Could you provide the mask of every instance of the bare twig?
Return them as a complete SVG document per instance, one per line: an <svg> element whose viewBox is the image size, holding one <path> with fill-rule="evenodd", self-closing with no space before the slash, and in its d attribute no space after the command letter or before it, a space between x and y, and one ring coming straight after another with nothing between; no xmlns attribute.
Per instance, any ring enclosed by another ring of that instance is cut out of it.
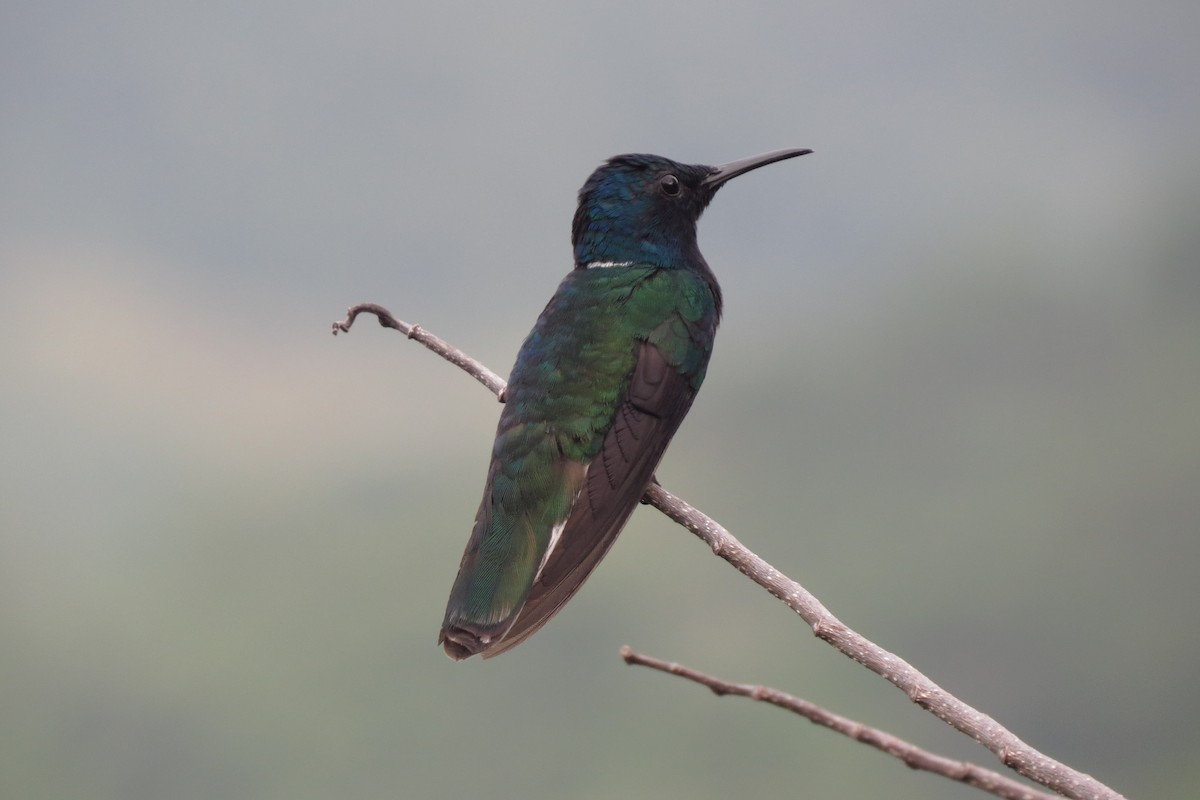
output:
<svg viewBox="0 0 1200 800"><path fill-rule="evenodd" d="M1118 799L1120 795L1088 775L1079 772L1037 751L989 716L975 709L940 687L903 659L875 644L841 622L810 593L743 545L717 522L659 486L653 484L646 490L649 503L705 541L715 553L783 602L809 623L815 634L841 652L897 686L913 701L956 729L970 736L995 754L1004 765L1029 778L1068 797Z"/></svg>
<svg viewBox="0 0 1200 800"><path fill-rule="evenodd" d="M1123 800L1122 796L1095 779L1041 753L1014 735L991 717L971 707L930 680L904 660L858 634L835 617L812 594L744 546L720 524L654 482L650 485L642 499L703 540L715 553L788 606L810 625L815 635L904 691L910 699L962 733L966 733L995 754L1005 766L1062 795L1083 800ZM333 333L348 331L359 313L375 313L383 326L397 329L462 369L503 399L504 381L476 360L421 328L395 319L387 310L375 304L360 304L349 309L347 319L333 324Z"/></svg>
<svg viewBox="0 0 1200 800"><path fill-rule="evenodd" d="M621 655L627 664L644 666L693 681L707 687L718 696L736 695L771 704L800 715L819 725L826 727L897 758L910 768L926 771L970 785L1008 800L1048 800L1057 797L1022 784L1004 775L968 762L958 761L933 753L879 729L871 727L832 712L811 702L767 686L732 683L680 664L665 661L638 653L626 646L621 649Z"/></svg>
<svg viewBox="0 0 1200 800"><path fill-rule="evenodd" d="M364 303L349 307L346 319L333 323L331 332L336 336L340 332L347 333L360 313L369 313L376 316L381 326L394 329L417 341L433 352L462 369L502 399L506 383L502 378L482 364L438 337L424 330L420 325L407 323L397 319L386 309L376 304Z"/></svg>

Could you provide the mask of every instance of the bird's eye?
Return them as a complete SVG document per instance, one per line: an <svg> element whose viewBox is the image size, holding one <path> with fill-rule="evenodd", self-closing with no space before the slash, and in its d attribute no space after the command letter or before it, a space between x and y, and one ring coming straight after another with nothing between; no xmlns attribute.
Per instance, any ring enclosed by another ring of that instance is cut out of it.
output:
<svg viewBox="0 0 1200 800"><path fill-rule="evenodd" d="M660 180L660 186L664 194L671 196L675 196L679 194L680 190L680 183L677 177L671 174L663 176Z"/></svg>

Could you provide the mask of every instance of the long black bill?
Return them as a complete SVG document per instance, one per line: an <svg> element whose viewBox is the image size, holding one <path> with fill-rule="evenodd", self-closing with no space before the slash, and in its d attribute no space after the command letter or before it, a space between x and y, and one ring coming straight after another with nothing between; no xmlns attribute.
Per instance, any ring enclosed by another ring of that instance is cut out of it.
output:
<svg viewBox="0 0 1200 800"><path fill-rule="evenodd" d="M722 185L729 180L745 173L763 166L783 160L811 153L812 149L802 148L791 148L778 150L742 159L715 167L712 173L701 182L703 186L715 189Z"/></svg>

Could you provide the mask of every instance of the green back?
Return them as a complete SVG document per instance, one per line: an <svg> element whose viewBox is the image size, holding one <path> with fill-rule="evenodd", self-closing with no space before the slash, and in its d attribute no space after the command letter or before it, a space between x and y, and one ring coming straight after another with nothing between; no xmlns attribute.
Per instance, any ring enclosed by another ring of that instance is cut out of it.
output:
<svg viewBox="0 0 1200 800"><path fill-rule="evenodd" d="M588 465L599 451L628 389L640 340L652 343L663 353L668 364L684 376L693 396L705 377L717 323L716 299L706 279L690 271L631 265L574 269L562 282L521 349L509 381L488 476L489 483L452 593L446 622L496 628L501 634L524 600L551 541L552 531L567 518Z"/></svg>

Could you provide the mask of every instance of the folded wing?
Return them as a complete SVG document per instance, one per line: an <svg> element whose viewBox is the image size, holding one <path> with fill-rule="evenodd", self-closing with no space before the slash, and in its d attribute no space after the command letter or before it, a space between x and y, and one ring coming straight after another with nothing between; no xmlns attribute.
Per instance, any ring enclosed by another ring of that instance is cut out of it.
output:
<svg viewBox="0 0 1200 800"><path fill-rule="evenodd" d="M481 650L486 659L518 645L544 625L574 595L611 546L642 497L667 446L690 407L695 393L688 380L669 364L659 347L641 340L627 396L620 406L598 454L587 466L581 487L565 523L546 552L528 595L513 624L500 639Z"/></svg>

